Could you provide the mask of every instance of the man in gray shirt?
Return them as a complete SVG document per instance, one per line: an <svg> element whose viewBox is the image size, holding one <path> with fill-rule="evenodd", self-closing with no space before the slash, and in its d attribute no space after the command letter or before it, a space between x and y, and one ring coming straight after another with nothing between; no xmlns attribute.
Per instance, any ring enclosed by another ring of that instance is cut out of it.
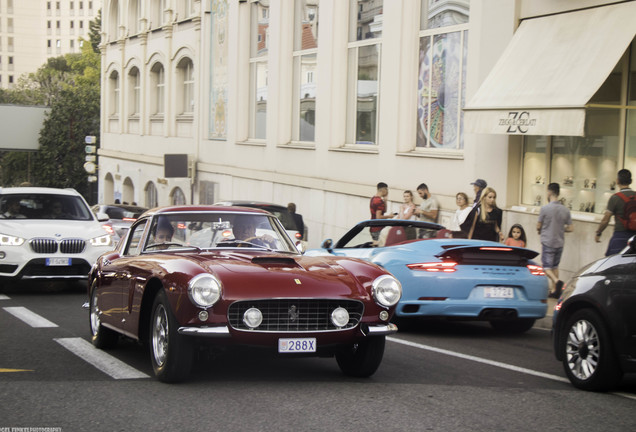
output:
<svg viewBox="0 0 636 432"><path fill-rule="evenodd" d="M549 297L554 298L559 298L564 282L559 279L558 268L563 250L564 244L564 233L573 231L571 215L569 209L562 204L558 198L560 193L560 187L558 183L550 183L548 186L548 203L541 208L537 225L537 230L540 235L542 247L541 260L546 275L549 279L550 291Z"/></svg>

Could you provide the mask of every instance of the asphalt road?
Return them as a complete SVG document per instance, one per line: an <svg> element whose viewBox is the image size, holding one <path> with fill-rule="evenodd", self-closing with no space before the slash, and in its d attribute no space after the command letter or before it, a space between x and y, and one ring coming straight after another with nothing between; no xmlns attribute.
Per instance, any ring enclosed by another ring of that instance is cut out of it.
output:
<svg viewBox="0 0 636 432"><path fill-rule="evenodd" d="M588 393L573 388L565 378L560 364L553 357L549 330L535 328L520 336L499 335L486 324L428 321L388 339L383 363L377 373L369 379L353 379L342 375L333 358L283 359L246 349L225 352L214 359L200 358L188 382L176 385L163 384L153 379L147 350L133 342L124 342L109 352L94 350L89 343L88 312L80 307L86 299L82 286L35 285L0 288L0 432L5 430L108 431L245 431L321 431L325 430L370 431L517 431L521 430L570 431L635 431L636 423L636 377L629 376L614 393Z"/></svg>

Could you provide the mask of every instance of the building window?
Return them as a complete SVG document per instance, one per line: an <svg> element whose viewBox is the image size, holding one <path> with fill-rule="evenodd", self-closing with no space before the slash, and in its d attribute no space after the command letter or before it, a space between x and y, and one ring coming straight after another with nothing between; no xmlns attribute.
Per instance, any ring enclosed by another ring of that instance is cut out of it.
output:
<svg viewBox="0 0 636 432"><path fill-rule="evenodd" d="M158 203L158 195L156 187L153 182L148 182L146 185L144 190L145 194L145 207L150 208L157 207Z"/></svg>
<svg viewBox="0 0 636 432"><path fill-rule="evenodd" d="M432 29L468 23L469 14L470 0L454 0L450 6L448 2L436 0L421 0L420 26L420 30Z"/></svg>
<svg viewBox="0 0 636 432"><path fill-rule="evenodd" d="M117 0L112 0L110 6L108 26L109 40L113 41L119 39L119 26L120 22L119 15L119 6Z"/></svg>
<svg viewBox="0 0 636 432"><path fill-rule="evenodd" d="M119 113L119 102L120 90L119 75L117 71L112 71L109 77L110 99L110 116L117 116Z"/></svg>
<svg viewBox="0 0 636 432"><path fill-rule="evenodd" d="M130 93L129 96L129 116L138 116L140 111L140 102L141 90L140 75L138 67L133 67L130 71L128 77Z"/></svg>
<svg viewBox="0 0 636 432"><path fill-rule="evenodd" d="M151 69L151 88L155 89L151 94L152 98L151 100L152 114L156 116L163 116L164 112L165 79L165 74L163 65L160 63L155 63Z"/></svg>
<svg viewBox="0 0 636 432"><path fill-rule="evenodd" d="M266 139L266 133L268 86L268 44L269 22L269 1L257 0L251 0L251 32L250 55L250 128L249 137L257 139Z"/></svg>
<svg viewBox="0 0 636 432"><path fill-rule="evenodd" d="M522 204L533 206L540 206L546 203L546 186L552 182L560 183L561 188L561 201L573 211L600 214L604 212L609 197L616 192L616 177L618 170L625 168L636 173L636 97L636 40L631 46L589 102L594 107L586 108L585 129L585 136L524 136L522 178Z"/></svg>
<svg viewBox="0 0 636 432"><path fill-rule="evenodd" d="M130 0L129 5L129 17L128 21L130 34L135 34L139 33L139 21L141 17L140 2L139 0Z"/></svg>
<svg viewBox="0 0 636 432"><path fill-rule="evenodd" d="M186 199L185 195L182 190L178 187L177 187L172 191L171 196L171 204L174 205L185 205L186 203Z"/></svg>
<svg viewBox="0 0 636 432"><path fill-rule="evenodd" d="M181 106L179 110L181 114L192 114L194 111L194 77L193 62L188 57L179 62L177 69L178 73L178 77L182 91Z"/></svg>
<svg viewBox="0 0 636 432"><path fill-rule="evenodd" d="M14 31L14 23L13 18L7 18L7 32L9 33L13 33Z"/></svg>
<svg viewBox="0 0 636 432"><path fill-rule="evenodd" d="M151 0L151 13L150 17L151 23L151 28L160 28L163 24L163 20L164 10L166 6L165 4L165 0Z"/></svg>
<svg viewBox="0 0 636 432"><path fill-rule="evenodd" d="M314 77L317 72L317 55L319 23L318 18L319 0L302 0L295 2L294 37L294 80L293 107L292 140L297 141L306 141L313 142L315 137L316 82Z"/></svg>
<svg viewBox="0 0 636 432"><path fill-rule="evenodd" d="M383 0L370 1L364 0L350 0L349 38L348 53L348 84L347 107L347 142L356 144L377 145L378 102L379 94L381 49L382 43Z"/></svg>
<svg viewBox="0 0 636 432"><path fill-rule="evenodd" d="M193 15L194 11L194 0L179 0L177 5L177 9L178 19L181 20L185 19Z"/></svg>

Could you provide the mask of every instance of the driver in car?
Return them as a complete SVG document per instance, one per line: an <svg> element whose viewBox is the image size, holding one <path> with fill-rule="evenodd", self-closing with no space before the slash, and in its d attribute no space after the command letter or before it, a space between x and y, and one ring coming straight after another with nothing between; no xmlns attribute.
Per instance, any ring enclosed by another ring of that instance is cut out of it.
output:
<svg viewBox="0 0 636 432"><path fill-rule="evenodd" d="M234 224L233 228L232 228L235 239L254 244L255 245L270 248L275 248L276 244L276 240L271 235L265 234L261 236L256 236L256 220L250 217L238 217Z"/></svg>
<svg viewBox="0 0 636 432"><path fill-rule="evenodd" d="M162 244L162 246L157 246L157 249L165 249L169 246L165 243L169 243L172 241L172 237L174 233L174 228L171 223L167 220L162 218L158 221L155 232L153 240L153 244Z"/></svg>

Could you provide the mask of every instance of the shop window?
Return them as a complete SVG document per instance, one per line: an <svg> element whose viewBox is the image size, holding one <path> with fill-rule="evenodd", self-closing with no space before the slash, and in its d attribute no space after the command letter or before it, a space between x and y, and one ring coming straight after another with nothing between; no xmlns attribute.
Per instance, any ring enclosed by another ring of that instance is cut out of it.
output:
<svg viewBox="0 0 636 432"><path fill-rule="evenodd" d="M293 109L292 140L297 141L314 142L315 136L316 81L317 65L318 31L319 27L318 14L319 0L302 0L295 3L294 36L294 52L293 85L294 91L292 105Z"/></svg>
<svg viewBox="0 0 636 432"><path fill-rule="evenodd" d="M268 92L268 46L269 24L269 1L259 0L252 0L250 13L251 17L250 69L250 123L249 137L257 139L266 139L267 108Z"/></svg>
<svg viewBox="0 0 636 432"><path fill-rule="evenodd" d="M377 145L378 129L378 103L379 95L381 50L382 42L383 1L377 0L372 2L361 0L350 0L348 59L347 129L346 142L352 144Z"/></svg>

